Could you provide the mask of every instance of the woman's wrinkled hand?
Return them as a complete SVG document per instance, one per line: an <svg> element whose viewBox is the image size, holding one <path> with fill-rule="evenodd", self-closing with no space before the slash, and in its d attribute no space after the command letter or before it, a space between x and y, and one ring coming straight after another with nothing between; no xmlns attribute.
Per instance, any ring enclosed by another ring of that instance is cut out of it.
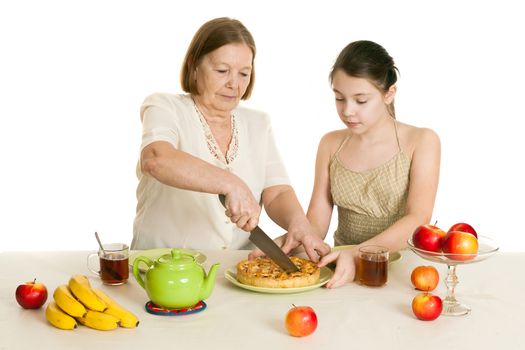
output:
<svg viewBox="0 0 525 350"><path fill-rule="evenodd" d="M282 250L287 254L299 247L302 246L308 257L311 261L318 262L320 258L328 254L331 250L330 246L321 239L315 232L312 226L308 224L309 225L303 225L299 227L290 227L287 233L283 237Z"/></svg>
<svg viewBox="0 0 525 350"><path fill-rule="evenodd" d="M314 231L310 225L306 225L301 228L292 228L285 234L275 239L274 240L279 247L287 254L293 253L294 250L304 249L309 259L315 262L318 262L320 258L328 254L331 250L330 246L321 239ZM248 256L249 259L254 259L265 254L259 249L254 249Z"/></svg>
<svg viewBox="0 0 525 350"><path fill-rule="evenodd" d="M261 208L251 192L247 189L238 189L225 195L225 215L242 230L249 232L253 230L258 224L261 211Z"/></svg>

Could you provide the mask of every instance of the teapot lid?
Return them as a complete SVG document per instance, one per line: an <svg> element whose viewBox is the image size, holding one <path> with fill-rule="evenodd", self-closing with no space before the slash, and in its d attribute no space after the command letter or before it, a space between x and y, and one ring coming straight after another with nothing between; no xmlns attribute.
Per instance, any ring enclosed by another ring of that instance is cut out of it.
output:
<svg viewBox="0 0 525 350"><path fill-rule="evenodd" d="M168 265L173 266L177 266L191 264L195 263L195 257L189 254L184 253L181 249L173 248L170 254L165 254L158 258L159 263Z"/></svg>

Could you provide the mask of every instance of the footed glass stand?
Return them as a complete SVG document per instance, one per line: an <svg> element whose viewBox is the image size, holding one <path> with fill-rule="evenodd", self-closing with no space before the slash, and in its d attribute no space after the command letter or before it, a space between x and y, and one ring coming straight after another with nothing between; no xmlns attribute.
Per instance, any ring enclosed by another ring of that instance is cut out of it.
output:
<svg viewBox="0 0 525 350"><path fill-rule="evenodd" d="M413 244L412 239L408 240L409 248L422 258L434 262L446 264L448 268L447 276L444 282L447 288L447 295L443 302L443 306L442 315L451 316L459 316L469 314L471 309L457 300L455 296L455 289L459 281L456 272L457 265L475 263L486 259L495 253L499 248L493 240L487 237L478 235L478 254L452 254L433 252L417 248Z"/></svg>

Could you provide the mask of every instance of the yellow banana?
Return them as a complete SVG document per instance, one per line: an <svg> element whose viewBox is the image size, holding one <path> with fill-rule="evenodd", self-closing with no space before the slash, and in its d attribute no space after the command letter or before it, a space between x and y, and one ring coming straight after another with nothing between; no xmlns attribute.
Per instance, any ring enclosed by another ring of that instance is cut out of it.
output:
<svg viewBox="0 0 525 350"><path fill-rule="evenodd" d="M70 290L68 286L64 284L57 287L54 292L53 295L54 300L60 309L69 315L74 317L78 317L82 316L86 313L86 309L73 295Z"/></svg>
<svg viewBox="0 0 525 350"><path fill-rule="evenodd" d="M103 301L99 299L93 291L89 281L86 276L79 274L74 274L70 279L68 284L70 289L75 297L83 304L88 308L92 310L101 312L105 310L107 306Z"/></svg>
<svg viewBox="0 0 525 350"><path fill-rule="evenodd" d="M116 329L119 325L119 319L115 316L96 311L91 310L87 310L86 316L76 318L79 323L88 327L99 330L111 330Z"/></svg>
<svg viewBox="0 0 525 350"><path fill-rule="evenodd" d="M120 326L127 328L134 328L138 326L139 322L138 318L131 312L123 307L101 290L102 289L93 288L94 293L103 301L107 304L107 308L104 313L117 317L120 321Z"/></svg>
<svg viewBox="0 0 525 350"><path fill-rule="evenodd" d="M77 327L77 323L74 318L62 311L54 301L51 301L46 308L45 315L48 322L57 328L65 330L69 330L73 329Z"/></svg>

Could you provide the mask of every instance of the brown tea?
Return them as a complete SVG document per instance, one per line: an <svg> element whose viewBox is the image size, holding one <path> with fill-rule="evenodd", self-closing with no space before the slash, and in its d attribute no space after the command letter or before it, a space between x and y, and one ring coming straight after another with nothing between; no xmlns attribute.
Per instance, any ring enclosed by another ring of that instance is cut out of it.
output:
<svg viewBox="0 0 525 350"><path fill-rule="evenodd" d="M117 253L109 253L104 256L100 256L100 277L103 283L111 285L117 285L122 284L127 282L129 274L129 261L127 256L123 254Z"/></svg>
<svg viewBox="0 0 525 350"><path fill-rule="evenodd" d="M356 273L359 283L369 286L375 287L384 285L387 281L388 267L388 257L376 256L367 256L358 258L357 269Z"/></svg>

